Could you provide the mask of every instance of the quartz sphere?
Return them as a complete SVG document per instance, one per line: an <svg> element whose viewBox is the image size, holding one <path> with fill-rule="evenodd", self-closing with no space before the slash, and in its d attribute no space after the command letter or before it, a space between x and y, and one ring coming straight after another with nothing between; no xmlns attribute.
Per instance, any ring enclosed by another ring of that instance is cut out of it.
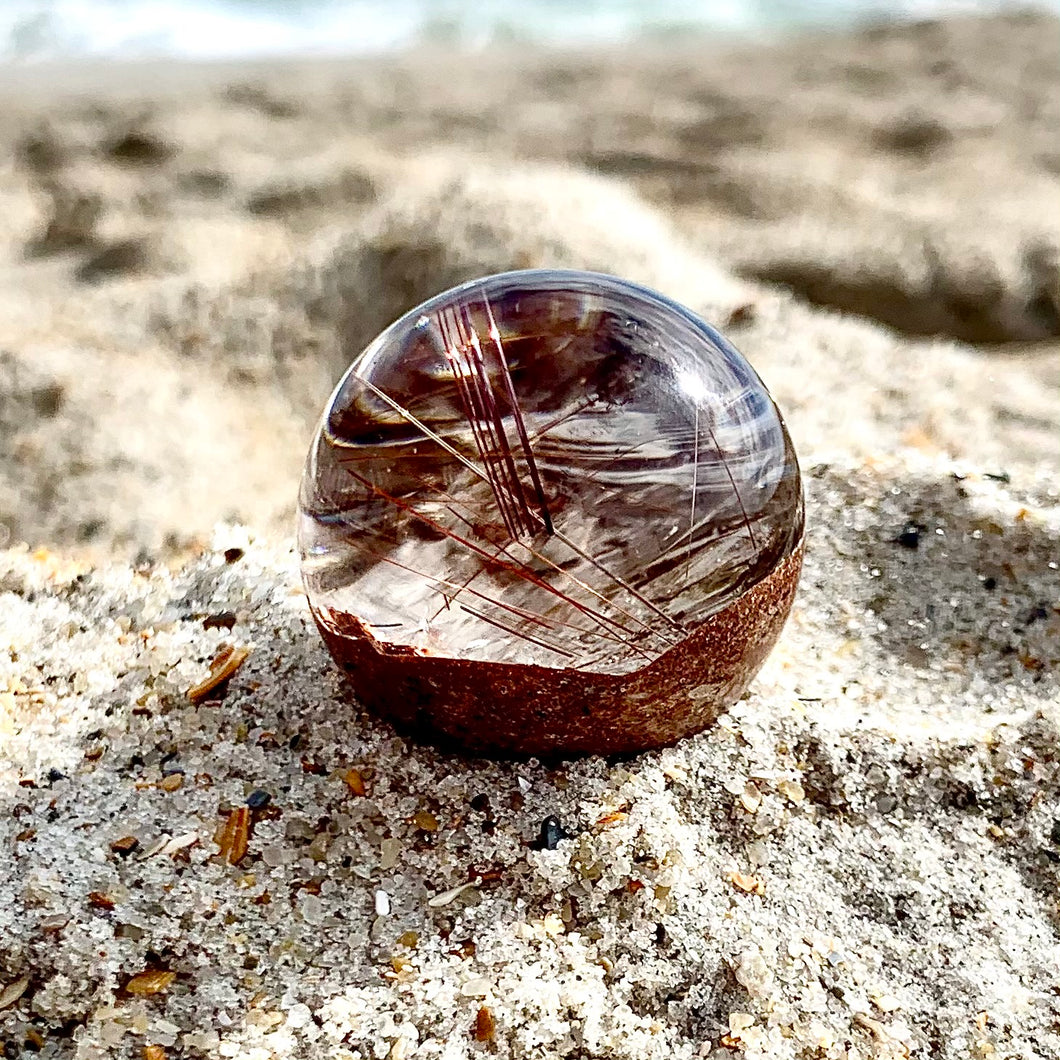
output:
<svg viewBox="0 0 1060 1060"><path fill-rule="evenodd" d="M775 641L791 606L801 562L804 502L797 460L780 412L751 366L719 333L689 310L643 287L607 275L537 269L492 276L446 291L397 320L355 359L328 402L309 454L300 494L300 542L304 579L314 619L360 702L419 735L448 737L468 748L533 754L631 751L667 743L707 725L746 688Z"/></svg>

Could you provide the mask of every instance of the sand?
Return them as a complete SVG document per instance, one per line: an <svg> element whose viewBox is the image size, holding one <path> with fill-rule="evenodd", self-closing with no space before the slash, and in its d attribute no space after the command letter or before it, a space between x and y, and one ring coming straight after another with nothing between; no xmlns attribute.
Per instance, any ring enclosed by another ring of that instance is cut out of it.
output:
<svg viewBox="0 0 1060 1060"><path fill-rule="evenodd" d="M1060 577L1058 93L1056 20L1016 14L736 47L690 41L587 54L419 52L385 59L266 65L4 71L0 134L9 149L0 178L0 647L0 1040L51 1057L470 1057L1027 1058L1060 1058ZM400 312L448 285L486 272L551 264L609 271L655 286L718 323L753 361L784 411L807 478L807 569L785 636L750 691L712 730L670 749L616 761L494 763L444 754L404 739L351 705L308 619L290 532L300 465L320 407L351 355ZM226 687L194 703L188 696L226 645L249 653ZM551 815L564 838L538 842Z"/></svg>

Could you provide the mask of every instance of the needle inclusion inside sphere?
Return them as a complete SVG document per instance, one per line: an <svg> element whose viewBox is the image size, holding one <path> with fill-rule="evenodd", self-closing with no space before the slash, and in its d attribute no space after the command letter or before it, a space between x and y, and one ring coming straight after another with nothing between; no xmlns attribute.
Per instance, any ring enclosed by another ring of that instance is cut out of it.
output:
<svg viewBox="0 0 1060 1060"><path fill-rule="evenodd" d="M300 543L305 584L316 623L362 703L423 735L447 735L470 748L524 753L629 751L667 743L705 726L742 693L777 638L791 604L801 563L803 501L798 462L779 411L751 366L718 332L682 306L635 284L592 273L542 270L494 275L443 293L399 319L356 358L330 399L310 451L300 493Z"/></svg>

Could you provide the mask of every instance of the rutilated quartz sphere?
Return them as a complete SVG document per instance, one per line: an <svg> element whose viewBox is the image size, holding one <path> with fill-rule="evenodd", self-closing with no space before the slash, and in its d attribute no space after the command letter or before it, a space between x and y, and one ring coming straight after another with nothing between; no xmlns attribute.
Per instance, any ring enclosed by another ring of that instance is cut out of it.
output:
<svg viewBox="0 0 1060 1060"><path fill-rule="evenodd" d="M781 415L753 368L718 332L685 308L639 285L588 272L540 270L496 274L447 291L401 317L355 359L329 400L308 457L300 494L300 542L305 585L318 629L361 703L412 733L478 750L541 755L626 752L661 746L705 727L742 694L778 637L792 603L802 559L803 501L798 463Z"/></svg>

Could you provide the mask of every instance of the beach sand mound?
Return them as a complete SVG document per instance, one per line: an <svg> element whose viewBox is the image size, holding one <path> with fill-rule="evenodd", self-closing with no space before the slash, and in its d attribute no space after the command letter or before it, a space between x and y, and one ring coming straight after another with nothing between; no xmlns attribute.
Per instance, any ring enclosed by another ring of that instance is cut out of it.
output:
<svg viewBox="0 0 1060 1060"><path fill-rule="evenodd" d="M966 1057L986 1052L1044 1060L1057 1055L1057 819L1060 802L1056 564L1060 527L1056 479L1024 492L971 473L958 482L943 465L818 468L809 479L810 535L804 584L786 635L751 692L709 732L666 750L617 761L490 763L447 755L408 741L352 706L309 623L293 557L230 527L182 571L83 568L50 554L8 553L3 560L5 671L3 835L10 870L1 889L4 981L28 983L7 1023L9 1037L46 1027L53 1052L81 1056L134 1056L148 1042L188 1055L469 1057L495 1035L502 1055L545 1057L770 1057ZM188 695L226 644L251 652L226 686L192 704ZM918 549L896 540L913 520L921 528Z"/></svg>

